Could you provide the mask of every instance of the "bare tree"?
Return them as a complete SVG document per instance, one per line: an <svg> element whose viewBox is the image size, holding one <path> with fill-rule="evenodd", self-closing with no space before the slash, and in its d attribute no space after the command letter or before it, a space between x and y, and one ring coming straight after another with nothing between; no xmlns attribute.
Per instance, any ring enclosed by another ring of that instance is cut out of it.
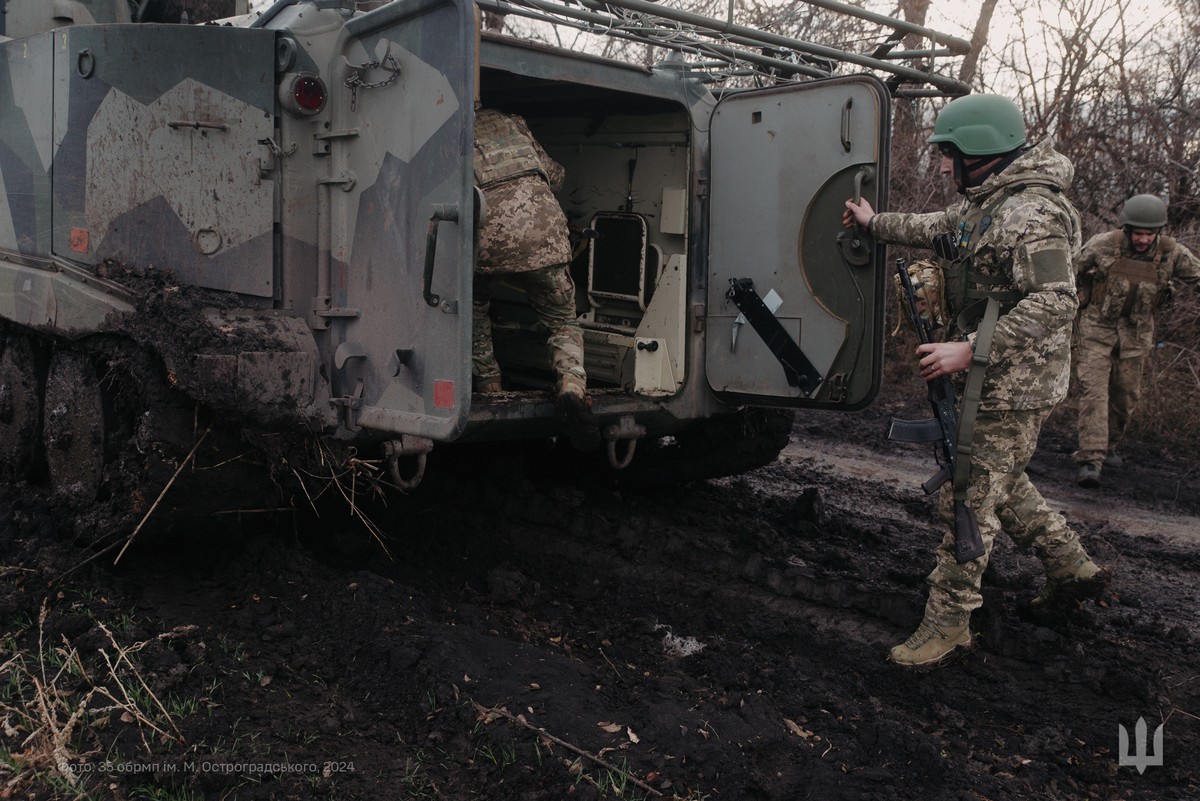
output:
<svg viewBox="0 0 1200 801"><path fill-rule="evenodd" d="M1146 4L1131 0L1033 0L1012 11L1020 22L1016 35L984 55L980 73L988 72L986 83L1002 91L1007 87L1023 106L1033 137L1051 136L1077 166L1072 198L1083 213L1089 230L1112 224L1123 200L1134 192L1161 194L1170 205L1173 223L1189 228L1197 225L1197 145L1193 136L1200 97L1200 85L1193 79L1200 61L1196 0L1178 0L1175 6L1153 8L1148 17Z"/></svg>
<svg viewBox="0 0 1200 801"><path fill-rule="evenodd" d="M971 39L971 47L960 66L959 80L968 84L973 84L976 78L980 58L988 42L991 23L998 0L983 0Z"/></svg>

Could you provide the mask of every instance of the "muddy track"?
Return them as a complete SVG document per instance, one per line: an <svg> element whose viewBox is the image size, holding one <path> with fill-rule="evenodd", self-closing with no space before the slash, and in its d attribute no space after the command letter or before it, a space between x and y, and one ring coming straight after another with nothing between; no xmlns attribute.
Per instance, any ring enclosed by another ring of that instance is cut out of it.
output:
<svg viewBox="0 0 1200 801"><path fill-rule="evenodd" d="M888 447L871 435L883 418L872 418L800 419L781 461L744 476L655 492L577 477L536 450L482 455L444 466L448 476L378 516L392 560L344 514L197 531L138 546L117 569L96 562L59 578L83 559L51 511L28 498L5 501L1 612L6 634L36 653L38 613L47 606L41 641L72 645L101 682L102 622L136 652L141 672L159 697L173 699L181 740L141 740L138 726L113 713L80 734L71 751L79 778L100 798L143 798L152 789L192 798L483 799L643 798L832 799L1192 799L1200 796L1196 607L1200 583L1194 519L1179 516L1160 475L1136 457L1128 471L1149 479L1092 497L1071 488L1069 456L1049 442L1030 469L1046 495L1067 512L1097 557L1118 569L1110 598L1059 618L1035 620L1023 609L1042 581L1037 560L999 542L985 579L985 607L973 617L979 646L962 661L934 673L908 674L883 658L919 621L937 528L931 503L916 487L932 469L924 452ZM1133 732L1138 717L1164 728L1164 763L1139 773L1118 760L1118 724ZM49 769L13 789L32 798L64 798Z"/></svg>

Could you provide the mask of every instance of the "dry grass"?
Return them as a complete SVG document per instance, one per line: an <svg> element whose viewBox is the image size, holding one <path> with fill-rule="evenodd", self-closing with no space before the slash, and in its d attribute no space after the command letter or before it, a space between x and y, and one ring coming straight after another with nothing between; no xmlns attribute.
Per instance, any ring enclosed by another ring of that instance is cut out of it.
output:
<svg viewBox="0 0 1200 801"><path fill-rule="evenodd" d="M384 532L363 507L373 502L386 507L389 491L404 492L401 488L383 478L381 460L369 460L358 458L356 448L345 451L331 447L327 441L318 438L315 442L319 455L319 466L326 473L318 474L306 469L302 472L294 467L291 468L314 514L320 518L318 503L325 495L340 498L352 517L360 523L389 559L394 559L386 544ZM317 489L310 488L310 483L315 484Z"/></svg>
<svg viewBox="0 0 1200 801"><path fill-rule="evenodd" d="M184 739L168 712L144 680L133 657L153 639L122 647L107 625L96 623L109 642L92 653L83 653L64 636L59 644L46 643L44 627L49 608L43 604L37 625L36 649L15 647L0 668L0 783L0 798L22 798L31 786L50 784L78 796L83 790L80 766L100 755L101 747L95 730L118 723L133 727L147 756L154 753L156 745L170 741L181 743ZM168 639L188 633L182 630L160 633L154 640ZM6 645L16 646L18 639L10 633Z"/></svg>
<svg viewBox="0 0 1200 801"><path fill-rule="evenodd" d="M1130 426L1129 435L1154 444L1179 457L1200 457L1200 415L1196 412L1200 399L1200 299L1194 291L1176 291L1176 298L1159 316L1157 334L1158 345L1147 366L1143 398Z"/></svg>

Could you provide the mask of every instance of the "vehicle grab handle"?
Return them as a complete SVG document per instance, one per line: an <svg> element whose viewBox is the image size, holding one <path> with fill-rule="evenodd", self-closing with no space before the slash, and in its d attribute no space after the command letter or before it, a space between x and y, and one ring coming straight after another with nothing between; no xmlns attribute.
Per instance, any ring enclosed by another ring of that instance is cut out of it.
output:
<svg viewBox="0 0 1200 801"><path fill-rule="evenodd" d="M440 296L432 292L432 282L435 263L438 225L441 221L457 222L459 218L459 208L457 204L440 204L434 204L428 227L424 272L423 295L427 304L434 308L438 307L441 301Z"/></svg>

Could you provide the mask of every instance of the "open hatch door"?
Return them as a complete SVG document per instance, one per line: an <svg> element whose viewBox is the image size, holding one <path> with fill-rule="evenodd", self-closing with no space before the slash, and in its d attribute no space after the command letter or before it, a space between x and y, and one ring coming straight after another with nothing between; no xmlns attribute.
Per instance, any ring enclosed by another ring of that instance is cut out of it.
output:
<svg viewBox="0 0 1200 801"><path fill-rule="evenodd" d="M476 49L476 8L469 0L415 0L385 5L346 22L343 49L336 59L346 74L341 83L348 88L336 99L330 145L331 172L341 183L330 192L332 266L330 324L336 349L337 384L361 427L441 441L455 440L466 424L471 394L471 291L474 209L471 136Z"/></svg>
<svg viewBox="0 0 1200 801"><path fill-rule="evenodd" d="M852 409L866 405L877 391L881 374L885 257L861 232L842 229L844 201L861 193L878 209L885 195L890 101L886 88L871 76L852 76L733 94L721 100L712 118L706 356L707 379L714 392L732 402Z"/></svg>

